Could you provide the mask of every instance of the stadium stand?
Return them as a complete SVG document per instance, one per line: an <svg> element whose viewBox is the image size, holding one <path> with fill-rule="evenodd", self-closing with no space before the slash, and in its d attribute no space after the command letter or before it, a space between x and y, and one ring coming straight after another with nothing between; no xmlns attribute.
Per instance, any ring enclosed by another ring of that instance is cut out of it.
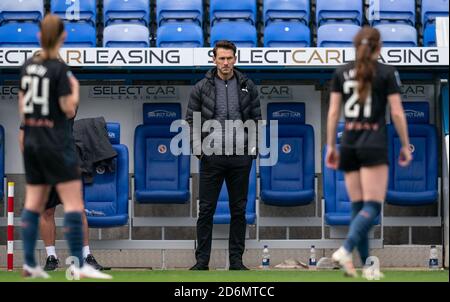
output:
<svg viewBox="0 0 450 302"><path fill-rule="evenodd" d="M245 21L222 21L214 24L211 29L211 46L214 46L217 41L224 40L229 40L235 43L237 47L257 47L257 32L255 27L249 23ZM240 30L235 30L238 28Z"/></svg>
<svg viewBox="0 0 450 302"><path fill-rule="evenodd" d="M249 186L247 198L246 213L246 218L247 224L254 224L256 220L256 185L257 181L256 170L256 162L254 159L250 173L249 180ZM227 188L224 181L218 200L215 215L214 213L213 222L215 224L229 224L231 219L229 204L229 200Z"/></svg>
<svg viewBox="0 0 450 302"><path fill-rule="evenodd" d="M267 115L269 119L278 121L278 162L273 166L260 166L261 192L261 201L266 204L277 206L297 206L309 204L314 201L315 197L314 179L315 175L314 134L314 130L312 126L305 123L305 103L269 103L267 107ZM269 140L270 140L270 133L266 133ZM260 156L264 158L267 156Z"/></svg>
<svg viewBox="0 0 450 302"><path fill-rule="evenodd" d="M202 0L156 0L156 13L158 25L159 26L166 22L177 21L175 22L186 21L195 22L201 27L203 23L203 5Z"/></svg>
<svg viewBox="0 0 450 302"><path fill-rule="evenodd" d="M7 23L0 26L0 47L39 47L40 45L38 38L39 26L35 23L20 23L10 22L12 23Z"/></svg>
<svg viewBox="0 0 450 302"><path fill-rule="evenodd" d="M287 0L283 1L275 0L264 0L263 9L264 18L264 22L267 26L271 22L277 20L295 20L303 22L306 25L308 25L310 20L310 0Z"/></svg>
<svg viewBox="0 0 450 302"><path fill-rule="evenodd" d="M129 159L128 148L124 145L120 143L120 123L107 123L108 136L114 149L118 154L116 159L114 159L115 165L115 170L111 172L97 169L94 176L94 180L92 184L84 184L84 195L85 207L88 213L95 213L98 215L87 215L88 223L90 227L96 227L100 228L121 226L127 224L128 220L129 188L128 171L129 173Z"/></svg>
<svg viewBox="0 0 450 302"><path fill-rule="evenodd" d="M4 129L0 124L0 200L3 200L5 192L4 193L4 189L5 165L5 136Z"/></svg>
<svg viewBox="0 0 450 302"><path fill-rule="evenodd" d="M327 23L341 22L352 23L358 25L362 25L363 15L363 6L362 1L358 0L334 0L331 5L330 0L316 0L316 22L317 26Z"/></svg>
<svg viewBox="0 0 450 302"><path fill-rule="evenodd" d="M82 21L91 23L92 25L96 25L97 7L96 0L84 0L80 1L70 0L51 0L50 7L51 12L59 16L61 19L69 21Z"/></svg>
<svg viewBox="0 0 450 302"><path fill-rule="evenodd" d="M165 47L169 48L171 47L175 48L180 47L188 47L193 48L198 47L202 47L204 43L203 32L202 28L198 24L194 23L180 22L174 23L166 23L160 26L157 31L157 47Z"/></svg>
<svg viewBox="0 0 450 302"><path fill-rule="evenodd" d="M150 46L150 38L149 29L143 25L137 24L113 24L105 27L103 34L103 46L106 47L134 48L141 47L145 48Z"/></svg>
<svg viewBox="0 0 450 302"><path fill-rule="evenodd" d="M264 36L264 47L309 47L311 43L311 35L309 27L304 24L299 22L285 21L276 21L271 23L265 27Z"/></svg>
<svg viewBox="0 0 450 302"><path fill-rule="evenodd" d="M380 23L389 22L403 22L413 26L415 26L416 17L416 13L415 0L371 0L369 6L369 23L373 26Z"/></svg>
<svg viewBox="0 0 450 302"><path fill-rule="evenodd" d="M64 44L64 47L70 47L74 48L78 47L82 48L89 47L96 47L96 29L92 24L84 22L65 22L65 29L67 33L67 37Z"/></svg>
<svg viewBox="0 0 450 302"><path fill-rule="evenodd" d="M221 0L210 0L210 20L212 25L223 20L244 20L252 24L256 24L257 10L257 0L241 0L237 1Z"/></svg>
<svg viewBox="0 0 450 302"><path fill-rule="evenodd" d="M386 200L390 204L408 206L429 204L437 202L438 196L438 167L437 163L438 153L437 133L434 125L429 124L429 106L427 102L404 102L403 104L408 123L408 128L410 139L413 161L406 169L399 166L397 161L401 145L399 138L393 125L388 125L387 133L388 135L389 160L390 161L388 190Z"/></svg>
<svg viewBox="0 0 450 302"><path fill-rule="evenodd" d="M393 23L384 23L373 26L380 31L380 32L384 47L414 47L418 46L417 37L417 32L416 28L410 25Z"/></svg>
<svg viewBox="0 0 450 302"><path fill-rule="evenodd" d="M21 0L2 0L0 3L0 24L4 22L15 21L31 21L36 22L40 21L43 17L44 13L44 4L43 0L27 0L25 1Z"/></svg>
<svg viewBox="0 0 450 302"><path fill-rule="evenodd" d="M448 17L449 13L449 4L448 0L422 0L421 11L421 18L422 24L425 28L429 23L434 23L437 16L438 17Z"/></svg>
<svg viewBox="0 0 450 302"><path fill-rule="evenodd" d="M135 130L134 151L135 185L135 200L139 203L159 203L163 204L178 203L185 203L189 201L190 197L189 183L190 171L190 156L186 155L174 156L170 150L171 139L178 134L170 131L170 126L173 121L181 118L181 106L177 103L146 103L143 107L143 125L139 125Z"/></svg>
<svg viewBox="0 0 450 302"><path fill-rule="evenodd" d="M353 38L358 32L361 28L360 26L353 24L347 24L343 23L341 24L325 24L319 27L317 31L317 47L353 47Z"/></svg>
<svg viewBox="0 0 450 302"><path fill-rule="evenodd" d="M150 0L103 0L103 18L105 26L115 23L130 22L135 22L143 25L148 26L150 22Z"/></svg>

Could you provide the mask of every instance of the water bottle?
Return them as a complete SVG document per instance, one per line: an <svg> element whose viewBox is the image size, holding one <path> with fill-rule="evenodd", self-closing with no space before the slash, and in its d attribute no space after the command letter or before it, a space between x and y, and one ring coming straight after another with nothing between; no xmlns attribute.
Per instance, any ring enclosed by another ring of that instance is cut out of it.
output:
<svg viewBox="0 0 450 302"><path fill-rule="evenodd" d="M268 245L264 245L264 247L262 255L262 268L265 269L269 269L270 267L270 256L269 252Z"/></svg>
<svg viewBox="0 0 450 302"><path fill-rule="evenodd" d="M438 257L438 252L436 246L432 245L430 249L429 264L429 269L434 270L438 269L439 268Z"/></svg>
<svg viewBox="0 0 450 302"><path fill-rule="evenodd" d="M309 269L314 270L317 268L317 264L316 255L315 246L313 245L312 244L310 252L309 265Z"/></svg>

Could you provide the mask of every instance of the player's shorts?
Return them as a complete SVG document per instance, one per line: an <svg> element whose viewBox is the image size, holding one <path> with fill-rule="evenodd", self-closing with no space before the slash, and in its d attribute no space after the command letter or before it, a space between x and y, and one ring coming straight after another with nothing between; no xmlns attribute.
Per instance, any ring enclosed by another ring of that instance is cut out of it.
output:
<svg viewBox="0 0 450 302"><path fill-rule="evenodd" d="M62 203L57 192L55 187L53 186L49 194L48 200L45 207L46 210L54 208L60 204L62 204Z"/></svg>
<svg viewBox="0 0 450 302"><path fill-rule="evenodd" d="M63 149L60 150L41 146L25 146L24 153L24 164L27 184L34 185L57 185L55 184L81 179L81 173L75 152L67 151Z"/></svg>
<svg viewBox="0 0 450 302"><path fill-rule="evenodd" d="M350 148L341 146L340 151L340 155L339 170L347 172L356 171L363 167L368 167L386 164L389 164L388 155L388 150L383 148Z"/></svg>

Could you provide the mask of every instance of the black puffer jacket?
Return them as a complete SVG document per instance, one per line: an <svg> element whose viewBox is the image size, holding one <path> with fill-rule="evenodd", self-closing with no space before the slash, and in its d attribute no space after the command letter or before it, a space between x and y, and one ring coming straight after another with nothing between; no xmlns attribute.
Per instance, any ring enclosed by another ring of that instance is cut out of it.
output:
<svg viewBox="0 0 450 302"><path fill-rule="evenodd" d="M207 72L205 78L198 82L193 88L191 92L186 115L186 121L188 122L191 129L191 148L193 148L193 112L201 112L201 126L206 121L214 118L216 102L216 94L214 78L217 76L217 68L213 68ZM253 120L257 124L258 120L261 120L261 116L260 101L256 85L244 74L238 70L234 68L234 74L238 82L240 111L243 124L248 120ZM201 135L201 141L209 134L204 132Z"/></svg>

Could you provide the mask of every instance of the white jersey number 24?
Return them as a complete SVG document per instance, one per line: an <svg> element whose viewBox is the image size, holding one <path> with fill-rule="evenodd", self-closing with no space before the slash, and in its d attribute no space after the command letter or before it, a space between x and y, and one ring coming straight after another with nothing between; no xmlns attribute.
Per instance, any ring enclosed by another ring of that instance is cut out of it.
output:
<svg viewBox="0 0 450 302"><path fill-rule="evenodd" d="M42 78L41 84L42 86L40 90L42 95L39 95L39 90L40 78L36 76L23 76L21 83L21 88L26 91L23 102L23 112L26 114L34 114L34 105L41 105L41 116L49 116L49 90L50 82L48 78Z"/></svg>
<svg viewBox="0 0 450 302"><path fill-rule="evenodd" d="M360 114L361 106L358 101L359 100L358 87L358 81L349 80L344 82L343 89L345 94L349 94L352 93L351 97L347 101L344 107L344 111L345 117L350 118L357 118ZM372 98L370 92L364 103L364 107L363 116L370 119L372 111Z"/></svg>

